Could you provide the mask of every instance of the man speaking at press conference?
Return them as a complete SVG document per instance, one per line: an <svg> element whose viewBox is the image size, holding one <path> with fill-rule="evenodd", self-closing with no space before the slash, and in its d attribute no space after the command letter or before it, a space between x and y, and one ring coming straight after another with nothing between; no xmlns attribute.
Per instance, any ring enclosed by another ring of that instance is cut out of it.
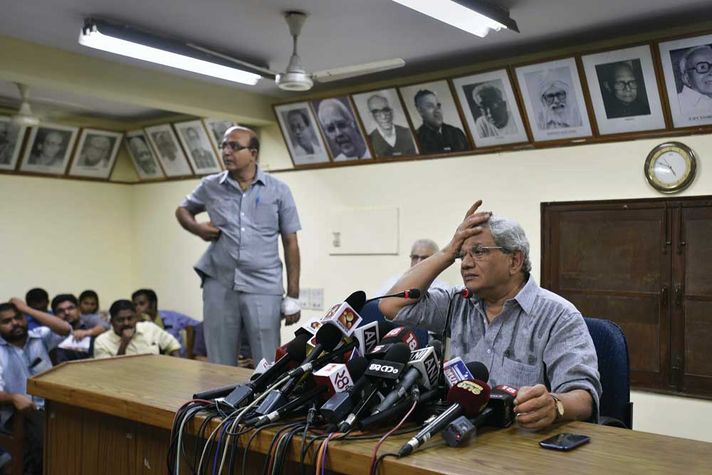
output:
<svg viewBox="0 0 712 475"><path fill-rule="evenodd" d="M493 216L488 212L476 212L482 201L477 201L468 211L449 244L440 251L408 270L388 293L414 288L425 290L438 275L459 259L464 286L475 296L467 298L461 289L431 289L420 299L382 299L379 308L387 318L405 322L439 333L444 331L449 307L451 314L451 354L467 361L481 361L490 369L490 386L505 384L519 389L515 402L515 411L519 426L530 429L542 429L556 422L567 420L597 420L601 388L595 349L581 313L567 300L539 286L530 274L529 243L521 226L512 220Z"/></svg>

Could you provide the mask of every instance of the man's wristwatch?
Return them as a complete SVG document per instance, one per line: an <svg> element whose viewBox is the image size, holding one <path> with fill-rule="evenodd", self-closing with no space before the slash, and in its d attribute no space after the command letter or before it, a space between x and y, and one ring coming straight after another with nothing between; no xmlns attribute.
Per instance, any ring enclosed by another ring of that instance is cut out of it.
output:
<svg viewBox="0 0 712 475"><path fill-rule="evenodd" d="M555 404L556 415L555 418L554 422L558 422L563 419L564 413L564 407L563 403L560 399L559 397L552 393L550 393L551 396Z"/></svg>

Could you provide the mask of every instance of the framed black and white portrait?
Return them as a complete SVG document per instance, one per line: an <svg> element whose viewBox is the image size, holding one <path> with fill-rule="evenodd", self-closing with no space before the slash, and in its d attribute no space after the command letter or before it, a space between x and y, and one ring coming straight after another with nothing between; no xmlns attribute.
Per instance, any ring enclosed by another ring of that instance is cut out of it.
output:
<svg viewBox="0 0 712 475"><path fill-rule="evenodd" d="M26 127L15 124L10 117L4 116L0 116L0 170L15 170L20 155L22 143L26 130Z"/></svg>
<svg viewBox="0 0 712 475"><path fill-rule="evenodd" d="M208 132L208 135L210 142L219 156L221 155L220 145L223 139L225 132L231 127L238 125L236 122L227 120L206 118L202 120Z"/></svg>
<svg viewBox="0 0 712 475"><path fill-rule="evenodd" d="M518 67L515 70L533 137L535 141L546 141L590 136L592 134L580 81L574 58L568 58L547 62Z"/></svg>
<svg viewBox="0 0 712 475"><path fill-rule="evenodd" d="M78 128L54 124L43 124L31 128L28 144L20 167L20 171L56 175L64 175L78 134Z"/></svg>
<svg viewBox="0 0 712 475"><path fill-rule="evenodd" d="M674 127L688 127L712 124L712 35L707 35L664 42L659 44L660 58Z"/></svg>
<svg viewBox="0 0 712 475"><path fill-rule="evenodd" d="M275 106L274 110L293 163L296 166L329 162L329 156L323 140L318 131L314 115L307 102L287 104Z"/></svg>
<svg viewBox="0 0 712 475"><path fill-rule="evenodd" d="M166 176L170 177L189 176L193 174L186 157L181 148L177 138L170 124L163 124L144 128L147 136L157 155Z"/></svg>
<svg viewBox="0 0 712 475"><path fill-rule="evenodd" d="M157 159L152 150L148 142L144 131L140 129L132 131L126 133L125 140L126 146L135 168L138 175L141 180L150 180L159 179L164 177L163 173Z"/></svg>
<svg viewBox="0 0 712 475"><path fill-rule="evenodd" d="M527 142L528 138L508 75L504 69L452 79L458 98L464 112L465 118L476 146L481 147Z"/></svg>
<svg viewBox="0 0 712 475"><path fill-rule="evenodd" d="M339 97L313 101L312 106L316 114L320 128L327 142L331 156L334 161L345 161L365 159L370 159L371 155L363 133L348 96Z"/></svg>
<svg viewBox="0 0 712 475"><path fill-rule="evenodd" d="M472 147L465 133L455 101L446 80L439 81L431 82L402 87L399 89L415 131L416 138L421 154L433 154L459 152L471 150Z"/></svg>
<svg viewBox="0 0 712 475"><path fill-rule="evenodd" d="M598 128L601 134L610 134L661 129L666 128L656 78L651 51L649 44L634 47L581 56Z"/></svg>
<svg viewBox="0 0 712 475"><path fill-rule="evenodd" d="M375 157L413 156L418 154L418 149L399 96L395 88L390 88L352 95L352 98L365 129L372 150Z"/></svg>
<svg viewBox="0 0 712 475"><path fill-rule="evenodd" d="M211 143L207 132L200 120L194 120L173 124L178 134L179 139L190 162L194 170L196 175L204 175L221 172L222 170L219 159L215 152Z"/></svg>
<svg viewBox="0 0 712 475"><path fill-rule="evenodd" d="M121 141L123 134L115 132L91 129L83 129L81 133L73 160L69 170L69 176L76 176L104 179L108 179L113 168Z"/></svg>

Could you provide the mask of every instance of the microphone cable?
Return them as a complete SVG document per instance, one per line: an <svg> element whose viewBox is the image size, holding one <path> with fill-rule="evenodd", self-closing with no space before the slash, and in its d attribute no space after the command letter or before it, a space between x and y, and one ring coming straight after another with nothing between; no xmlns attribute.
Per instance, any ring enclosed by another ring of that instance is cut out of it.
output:
<svg viewBox="0 0 712 475"><path fill-rule="evenodd" d="M414 411L419 401L419 390L416 385L412 391L413 395L413 403L408 411L398 423L397 425L393 427L390 431L383 435L374 448L372 455L370 466L370 475L376 475L377 465L379 459L377 456L379 450L384 441L401 427Z"/></svg>

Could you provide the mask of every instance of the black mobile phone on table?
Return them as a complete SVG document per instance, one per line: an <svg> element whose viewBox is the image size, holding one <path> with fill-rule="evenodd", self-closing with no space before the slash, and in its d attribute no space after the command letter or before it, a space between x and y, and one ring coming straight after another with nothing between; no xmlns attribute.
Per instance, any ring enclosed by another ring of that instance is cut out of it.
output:
<svg viewBox="0 0 712 475"><path fill-rule="evenodd" d="M554 450L569 451L587 443L590 442L590 438L584 435L569 433L561 433L554 436L538 442L541 447Z"/></svg>

